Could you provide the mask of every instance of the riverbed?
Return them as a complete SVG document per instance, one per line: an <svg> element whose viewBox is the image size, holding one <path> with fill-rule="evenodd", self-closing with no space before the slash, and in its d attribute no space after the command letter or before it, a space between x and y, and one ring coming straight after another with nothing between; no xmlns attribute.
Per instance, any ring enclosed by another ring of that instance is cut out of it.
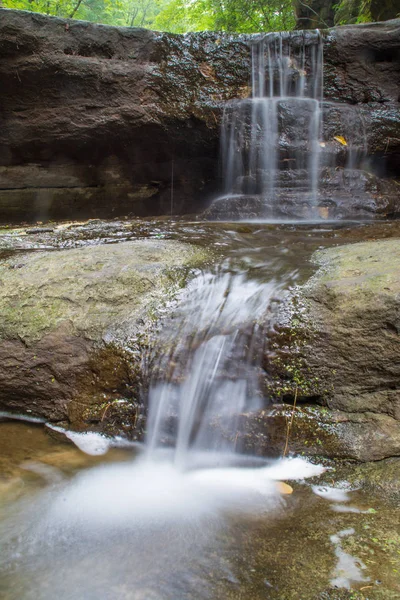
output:
<svg viewBox="0 0 400 600"><path fill-rule="evenodd" d="M265 456L245 465L230 465L217 479L224 482L228 468L237 469L236 481L243 482L244 494L233 487L230 497L210 485L198 487L193 468L178 473L163 459L146 461L145 446L118 438L107 448L97 439L84 451L41 423L16 421L4 416L0 424L1 473L0 492L2 552L0 562L0 595L7 600L94 599L139 600L300 599L301 600L399 598L400 547L398 506L399 490L395 475L398 464L395 458L364 466L314 459L324 472L306 479L307 462L302 462L293 480L290 471L291 458L281 461ZM245 276L262 286L275 279L279 293L307 279L315 269L309 258L317 248L365 240L400 236L400 226L395 223L207 223L166 219L142 221L135 220L58 223L1 230L0 258L12 255L119 242L140 238L178 239L211 248L214 255L212 270ZM264 469L279 469L262 490L258 487ZM291 486L292 493L282 495L279 481Z"/></svg>

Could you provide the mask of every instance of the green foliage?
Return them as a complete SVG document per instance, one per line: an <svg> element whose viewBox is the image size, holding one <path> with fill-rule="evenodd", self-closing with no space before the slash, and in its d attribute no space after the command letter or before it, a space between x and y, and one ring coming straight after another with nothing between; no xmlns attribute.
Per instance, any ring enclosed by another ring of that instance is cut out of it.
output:
<svg viewBox="0 0 400 600"><path fill-rule="evenodd" d="M75 18L121 26L145 27L179 33L190 31L214 30L230 32L257 32L287 30L294 28L295 22L292 0L3 0L3 7L26 10L62 17Z"/></svg>
<svg viewBox="0 0 400 600"><path fill-rule="evenodd" d="M3 6L7 8L19 9L43 13L49 15L67 18L74 18L114 25L123 26L132 26L141 27L150 26L162 8L164 3L159 0L3 0Z"/></svg>
<svg viewBox="0 0 400 600"><path fill-rule="evenodd" d="M340 25L347 24L367 22L373 21L370 10L371 0L341 0L341 2L335 6L336 12L335 19L335 23Z"/></svg>
<svg viewBox="0 0 400 600"><path fill-rule="evenodd" d="M293 28L295 23L293 8L291 0L180 0L172 0L158 16L155 21L155 26L161 29L177 32L207 30L213 30L231 32L255 32L288 30Z"/></svg>
<svg viewBox="0 0 400 600"><path fill-rule="evenodd" d="M336 12L335 17L335 24L343 25L344 24L362 23L386 20L400 16L400 7L399 0L342 0L334 6Z"/></svg>

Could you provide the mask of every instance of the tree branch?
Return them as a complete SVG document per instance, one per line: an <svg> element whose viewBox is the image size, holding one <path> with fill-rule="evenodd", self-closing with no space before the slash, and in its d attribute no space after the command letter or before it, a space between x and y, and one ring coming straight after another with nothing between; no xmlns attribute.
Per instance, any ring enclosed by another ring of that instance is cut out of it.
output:
<svg viewBox="0 0 400 600"><path fill-rule="evenodd" d="M74 8L69 16L70 19L74 18L74 16L78 10L83 0L78 0Z"/></svg>

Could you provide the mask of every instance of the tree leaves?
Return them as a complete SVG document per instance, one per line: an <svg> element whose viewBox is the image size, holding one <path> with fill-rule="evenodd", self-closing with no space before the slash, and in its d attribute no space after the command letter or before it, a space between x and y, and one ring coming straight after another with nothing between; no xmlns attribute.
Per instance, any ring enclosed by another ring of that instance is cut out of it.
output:
<svg viewBox="0 0 400 600"><path fill-rule="evenodd" d="M295 22L292 0L3 0L3 5L8 8L20 9L68 18L75 18L119 26L142 27L180 33L191 31L218 30L230 32L265 32L293 29Z"/></svg>

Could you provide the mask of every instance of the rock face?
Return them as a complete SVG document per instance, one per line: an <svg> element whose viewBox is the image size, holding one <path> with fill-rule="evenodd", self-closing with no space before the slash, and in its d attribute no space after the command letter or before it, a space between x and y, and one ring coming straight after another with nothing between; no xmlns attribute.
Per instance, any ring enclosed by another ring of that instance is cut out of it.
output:
<svg viewBox="0 0 400 600"><path fill-rule="evenodd" d="M297 449L304 448L304 439L308 440L313 452L362 460L375 460L400 454L400 239L366 242L325 250L317 253L314 258L321 268L307 284L294 293L282 308L271 337L265 368L268 374L267 387L271 396L293 402L295 396L300 406L294 420L292 444ZM285 436L287 409L275 407L272 414L281 420L281 439ZM315 405L326 406L328 410Z"/></svg>
<svg viewBox="0 0 400 600"><path fill-rule="evenodd" d="M139 416L140 392L140 361L146 345L146 335L152 321L166 303L173 299L185 281L189 268L198 264L204 259L205 253L195 247L172 241L140 240L112 245L108 244L70 250L22 254L2 261L0 265L0 310L2 317L0 327L0 408L43 418L53 422L66 422L75 428L96 428L109 432L124 431L131 436Z"/></svg>
<svg viewBox="0 0 400 600"><path fill-rule="evenodd" d="M167 214L193 210L215 182L217 171L219 104L244 93L242 87L248 84L249 49L241 40L212 34L178 36L137 29L109 27L90 23L52 18L37 14L0 9L0 202L0 220L15 221L52 218L108 217L120 214Z"/></svg>
<svg viewBox="0 0 400 600"><path fill-rule="evenodd" d="M324 95L327 100L340 100L359 111L360 120L365 132L368 154L378 174L394 175L398 173L400 162L399 142L400 138L400 97L399 93L400 75L400 20L394 20L384 23L342 26L333 29L328 33L324 47L325 59L324 78ZM342 126L346 136L346 121ZM332 128L337 127L333 118ZM347 130L352 126L348 123Z"/></svg>
<svg viewBox="0 0 400 600"><path fill-rule="evenodd" d="M248 96L250 92L250 43L253 37L201 33L182 36L127 28L118 28L21 12L0 9L0 222L62 218L106 217L132 213L137 215L181 213L199 211L220 189L218 169L219 132L222 110L227 101ZM326 117L325 126L330 152L344 153L333 137L364 126L367 170L374 177L393 177L398 174L400 163L400 114L399 110L400 56L400 22L340 27L324 33ZM399 213L398 198L380 182L371 182L374 192L368 197L366 212L370 214L391 215ZM342 185L333 171L324 176L327 190ZM349 111L333 111L329 100L340 101ZM339 206L339 216L345 213Z"/></svg>
<svg viewBox="0 0 400 600"><path fill-rule="evenodd" d="M336 2L333 0L309 0L299 2L298 0L294 0L293 4L296 17L296 28L300 30L320 28L328 28L334 26L335 15L335 11L333 7Z"/></svg>

